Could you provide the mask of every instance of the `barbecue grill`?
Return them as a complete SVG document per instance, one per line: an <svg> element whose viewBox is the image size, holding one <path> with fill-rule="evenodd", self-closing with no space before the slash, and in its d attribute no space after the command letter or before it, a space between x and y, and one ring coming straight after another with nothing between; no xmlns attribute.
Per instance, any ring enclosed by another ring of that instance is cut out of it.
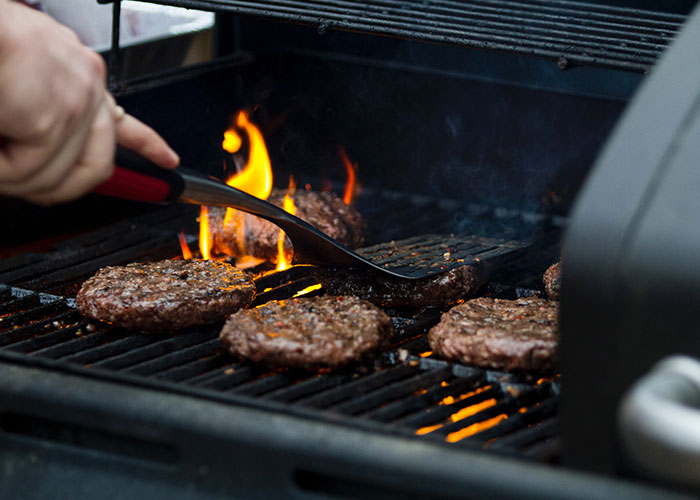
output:
<svg viewBox="0 0 700 500"><path fill-rule="evenodd" d="M110 84L122 106L160 131L190 167L221 177L220 137L236 109L251 108L267 140L278 184L293 174L299 185L341 187L343 171L336 150L342 144L359 164L363 190L355 205L369 223L364 256L380 259L388 247L403 265L443 262L445 252L480 261L490 278L480 293L508 299L542 293L541 273L560 257L564 232L568 230L564 296L561 374L506 373L442 360L430 353L426 333L443 311L434 307L388 310L397 332L378 357L331 372L275 370L233 360L217 340L220 325L192 328L176 335L146 335L86 319L75 310L74 298L82 282L103 266L179 257L178 231L196 246L198 211L186 206L155 207L91 197L49 211L6 200L17 247L4 247L0 268L0 447L4 489L10 497L108 497L112 498L333 497L669 498L687 491L640 475L624 466L613 429L617 402L630 383L667 352L696 352L681 333L670 349L627 354L621 367L614 364L620 343L611 346L620 322L596 323L596 295L610 312L619 304L590 284L595 276L610 279L607 268L591 269L591 221L606 220L600 213L623 187L599 199L600 184L637 178L641 194L658 172L658 163L623 177L616 168L615 148L610 145L571 215L573 203L601 148L640 82L649 77L645 92L689 59L666 57L657 73L655 62L687 20L683 1L665 12L569 1L398 2L175 0L156 3L217 11L218 57L209 63L127 81L119 80L119 49L114 46L110 60ZM315 283L311 267L296 266L256 278L257 304L291 297ZM610 234L630 223L622 212L608 220ZM667 113L693 108L689 91ZM604 254L615 239L595 245ZM676 126L662 139L672 143ZM626 318L639 309L631 302ZM637 102L659 97L642 94Z"/></svg>

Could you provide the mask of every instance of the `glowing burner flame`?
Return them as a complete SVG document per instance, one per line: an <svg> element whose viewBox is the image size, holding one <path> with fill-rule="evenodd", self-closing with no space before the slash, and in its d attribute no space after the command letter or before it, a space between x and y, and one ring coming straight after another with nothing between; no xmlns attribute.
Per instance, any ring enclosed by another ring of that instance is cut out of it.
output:
<svg viewBox="0 0 700 500"><path fill-rule="evenodd" d="M202 259L209 260L213 242L211 232L209 226L208 207L204 206L201 206L200 217L200 225L199 246Z"/></svg>
<svg viewBox="0 0 700 500"><path fill-rule="evenodd" d="M187 242L184 230L182 230L178 233L178 237L182 253L183 259L188 260L192 258L192 253Z"/></svg>
<svg viewBox="0 0 700 500"><path fill-rule="evenodd" d="M358 163L352 163L345 150L342 146L339 146L338 151L347 172L347 179L344 191L343 200L345 204L351 204L355 197L357 188L356 179L356 173L358 169Z"/></svg>
<svg viewBox="0 0 700 500"><path fill-rule="evenodd" d="M287 254L284 248L285 234L281 229L279 232L277 244L278 253L276 270L280 271L288 268L291 264L292 256ZM293 198L296 189L296 185L293 177L290 176L288 189L283 201L283 209L294 216L296 213L296 207L294 203Z"/></svg>

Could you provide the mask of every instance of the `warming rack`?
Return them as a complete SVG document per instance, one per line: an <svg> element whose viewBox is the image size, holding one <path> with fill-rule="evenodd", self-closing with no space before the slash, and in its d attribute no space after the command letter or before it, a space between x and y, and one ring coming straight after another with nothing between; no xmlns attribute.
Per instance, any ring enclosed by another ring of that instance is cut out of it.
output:
<svg viewBox="0 0 700 500"><path fill-rule="evenodd" d="M314 26L321 36L331 29L467 47L522 55L537 56L555 60L562 70L583 64L636 72L647 72L686 20L684 15L563 0L478 0L466 2L449 0L372 0L361 2L341 0L152 0L152 3L222 12Z"/></svg>

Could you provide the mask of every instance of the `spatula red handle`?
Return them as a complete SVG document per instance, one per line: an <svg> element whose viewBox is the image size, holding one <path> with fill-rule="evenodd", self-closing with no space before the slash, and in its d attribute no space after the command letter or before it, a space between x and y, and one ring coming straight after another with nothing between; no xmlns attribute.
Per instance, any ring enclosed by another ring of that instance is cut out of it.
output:
<svg viewBox="0 0 700 500"><path fill-rule="evenodd" d="M129 150L118 147L115 156L115 169L111 178L96 188L94 192L100 194L135 201L159 203L173 201L179 198L183 191L185 182L182 176L176 171L161 168L143 157Z"/></svg>

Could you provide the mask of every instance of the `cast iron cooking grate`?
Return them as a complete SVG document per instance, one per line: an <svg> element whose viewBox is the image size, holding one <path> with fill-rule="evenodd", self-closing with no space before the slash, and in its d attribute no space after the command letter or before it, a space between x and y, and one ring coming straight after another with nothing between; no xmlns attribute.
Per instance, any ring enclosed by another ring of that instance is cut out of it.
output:
<svg viewBox="0 0 700 500"><path fill-rule="evenodd" d="M307 373L292 370L272 371L256 365L235 362L218 343L218 327L192 329L173 337L138 334L86 319L75 310L71 299L2 286L0 296L3 302L0 326L0 359L23 362L52 369L61 369L124 383L293 414L369 430L470 447L481 447L546 461L555 460L558 455L556 432L559 383L552 379L531 379L526 376L481 369L430 358L425 345L425 330L437 320L439 311L425 310L409 318L393 317L397 332L390 347L377 359L332 372Z"/></svg>
<svg viewBox="0 0 700 500"><path fill-rule="evenodd" d="M635 71L645 71L650 68L686 19L681 15L588 3L557 0L515 0L507 2L488 0L461 2L446 0L374 0L362 2L340 0L154 0L155 3L235 13L316 26L322 35L328 28L464 46L518 54L539 56L557 60L562 69L572 65L596 65Z"/></svg>
<svg viewBox="0 0 700 500"><path fill-rule="evenodd" d="M0 262L0 310L0 359L81 373L90 376L239 405L245 405L378 432L400 435L452 445L485 448L549 462L559 458L556 435L559 382L555 379L540 379L451 363L431 357L425 332L438 321L441 310L434 308L407 311L389 310L396 332L388 347L376 358L337 371L310 373L293 370L272 371L256 365L236 362L218 343L219 325L190 329L175 336L142 335L85 318L76 311L72 297L82 281L103 265L176 256L179 251L176 234L184 218L193 220L191 209L171 207L67 241L45 256L25 254ZM531 283L540 280L542 252L537 245L504 241L492 238L454 236L446 238L451 245L464 240L472 253L514 279L513 267L525 267ZM314 283L307 266L296 266L284 272L265 275L255 281L259 293L256 303L290 296ZM403 258L409 258L416 245L435 249L435 258L442 259L444 250L436 237L413 237L404 248ZM492 290L501 295L519 293L516 286L495 285ZM383 243L368 251L382 252Z"/></svg>

